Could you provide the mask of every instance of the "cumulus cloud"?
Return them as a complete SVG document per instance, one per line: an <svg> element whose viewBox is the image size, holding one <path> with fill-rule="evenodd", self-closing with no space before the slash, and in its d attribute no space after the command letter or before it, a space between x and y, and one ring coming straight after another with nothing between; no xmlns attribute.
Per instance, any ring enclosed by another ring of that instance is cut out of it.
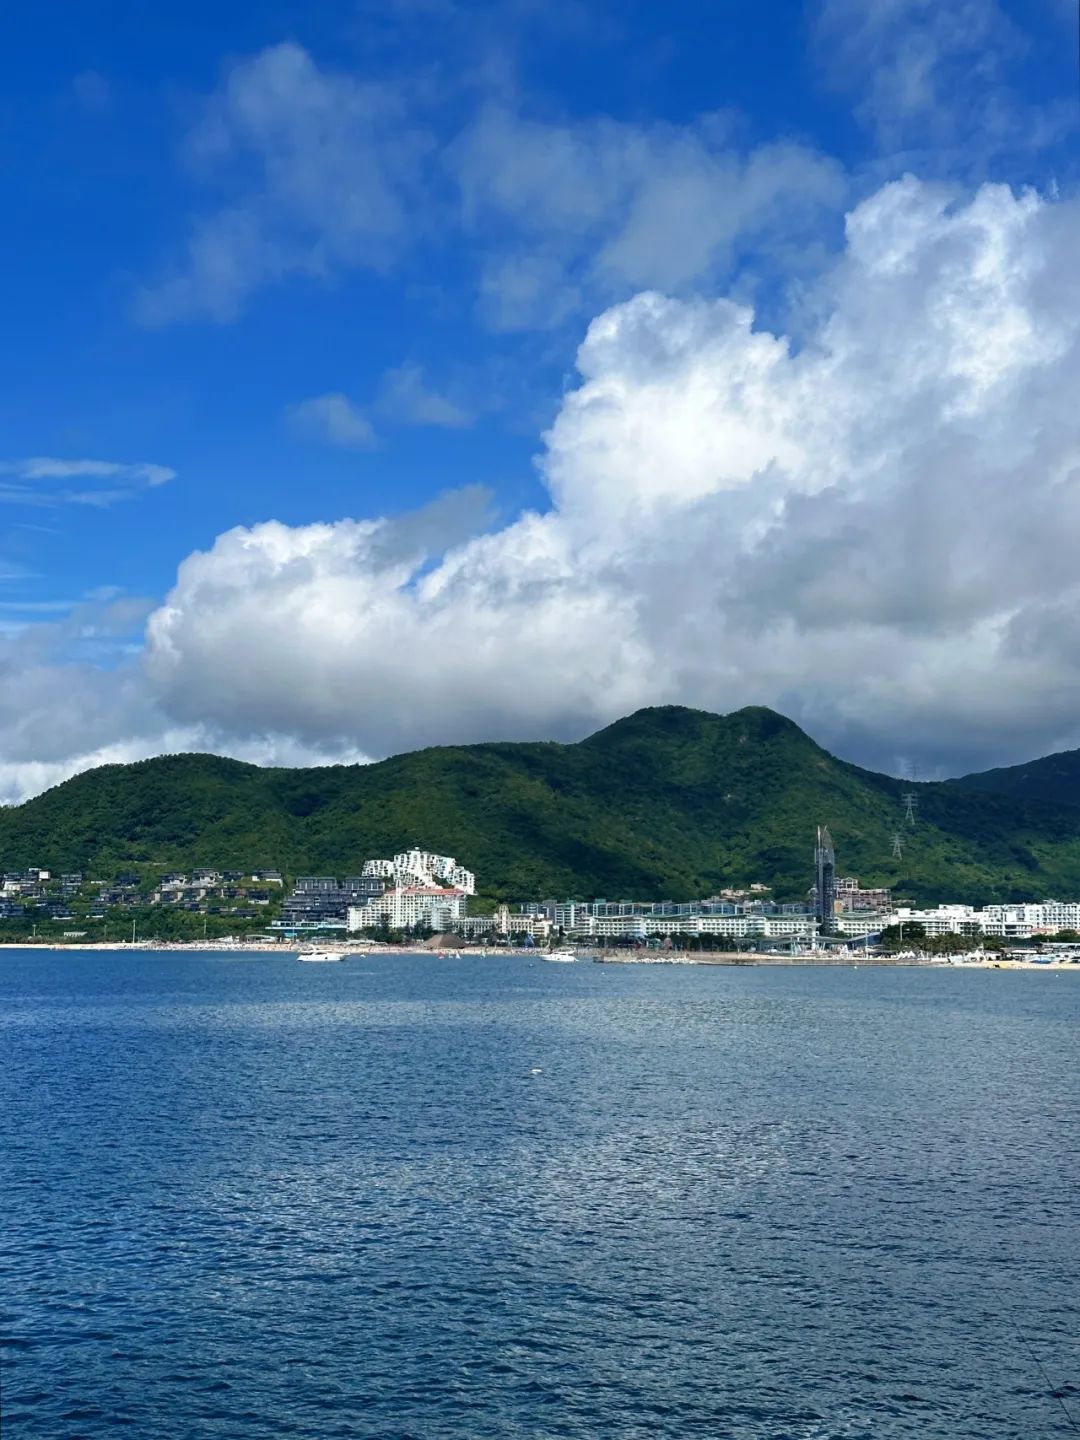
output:
<svg viewBox="0 0 1080 1440"><path fill-rule="evenodd" d="M133 716L138 715L143 723L134 723L131 735L96 746L80 740L74 732L59 731L52 739L62 753L51 759L38 758L40 752L24 757L6 752L0 759L0 804L18 804L86 770L112 764L126 764L168 754L197 753L228 753L230 757L260 765L300 767L366 763L370 758L360 751L347 748L330 753L303 745L292 736L267 734L243 737L227 736L209 727L169 725L162 715L151 712L145 715L141 697L133 706ZM96 690L96 680L86 672L75 672L64 670L66 704ZM110 708L110 725L115 729L118 716L115 690Z"/></svg>
<svg viewBox="0 0 1080 1440"><path fill-rule="evenodd" d="M747 305L645 292L596 316L578 352L579 381L564 397L537 463L551 503L499 526L484 491L469 487L409 515L291 527L274 521L232 530L181 563L172 592L147 620L142 654L104 670L66 633L64 655L38 653L43 626L30 626L0 650L0 733L12 788L78 767L120 744L132 754L191 744L262 756L378 756L427 743L497 738L574 738L640 705L675 702L724 711L748 703L775 705L843 755L886 768L899 756L919 759L923 773L952 773L1080 744L1080 440L1074 416L1080 385L1080 205L988 185L968 195L908 178L885 186L848 215L845 252L814 294L815 323L796 343L759 325Z"/></svg>
<svg viewBox="0 0 1080 1440"><path fill-rule="evenodd" d="M336 446L347 448L371 448L376 442L376 434L371 423L359 408L343 393L333 392L307 399L292 406L286 412L288 419L295 429Z"/></svg>
<svg viewBox="0 0 1080 1440"><path fill-rule="evenodd" d="M12 603L13 620L0 622L0 803L17 803L83 770L105 764L130 762L160 754L193 751L225 752L254 763L300 765L361 762L369 757L346 741L330 750L263 727L245 727L245 735L227 734L208 722L178 722L161 709L141 664L141 630L153 602L108 591L72 603ZM51 613L57 618L44 620L39 617Z"/></svg>
<svg viewBox="0 0 1080 1440"><path fill-rule="evenodd" d="M347 742L372 755L434 741L577 734L640 705L672 700L716 709L770 702L867 761L914 754L953 769L1077 741L1080 639L1074 559L1080 534L1080 444L1075 431L1080 285L1069 259L1080 239L1079 207L988 185L969 198L909 179L888 185L849 214L846 253L820 288L817 329L798 346L756 326L751 310L727 300L680 300L649 291L598 316L579 350L580 384L566 396L539 461L552 508L462 539L442 516L405 534L402 520L349 521L293 528L271 523L232 531L182 565L174 590L147 625L146 669L154 695L173 721L208 723L231 735L269 728L319 747Z"/></svg>
<svg viewBox="0 0 1080 1440"><path fill-rule="evenodd" d="M121 500L131 498L142 490L157 487L175 478L176 472L169 467L150 463L125 463L86 459L68 459L41 456L0 462L0 501L48 507L63 504L80 504L104 507Z"/></svg>
<svg viewBox="0 0 1080 1440"><path fill-rule="evenodd" d="M25 612L0 632L0 799L16 800L106 757L131 758L132 741L144 734L149 745L160 741L169 723L156 710L137 667L125 662L125 643L137 639L148 607L113 597L72 605L69 613L55 620L27 623Z"/></svg>

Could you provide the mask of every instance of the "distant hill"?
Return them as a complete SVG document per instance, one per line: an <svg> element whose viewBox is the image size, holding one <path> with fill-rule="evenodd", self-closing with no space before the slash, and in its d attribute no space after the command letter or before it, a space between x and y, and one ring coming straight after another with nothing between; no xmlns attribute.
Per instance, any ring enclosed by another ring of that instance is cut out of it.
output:
<svg viewBox="0 0 1080 1440"><path fill-rule="evenodd" d="M289 873L354 874L364 857L389 854L413 844L451 853L477 872L481 892L492 898L565 897L699 898L725 885L763 881L787 899L803 898L811 881L814 827L827 822L836 844L839 870L920 900L1080 894L1080 806L1051 803L1045 796L1004 793L966 781L919 785L918 823L905 827L900 795L912 785L837 760L783 716L759 707L720 716L676 706L641 710L577 744L497 743L427 749L369 765L288 770L263 768L209 755L180 755L90 770L21 805L0 812L0 868L48 867L103 876L129 866L276 866ZM893 859L891 836L903 833L903 859Z"/></svg>
<svg viewBox="0 0 1080 1440"><path fill-rule="evenodd" d="M1031 762L968 775L950 783L967 789L1004 795L1025 801L1030 800L1080 806L1080 749L1053 754Z"/></svg>

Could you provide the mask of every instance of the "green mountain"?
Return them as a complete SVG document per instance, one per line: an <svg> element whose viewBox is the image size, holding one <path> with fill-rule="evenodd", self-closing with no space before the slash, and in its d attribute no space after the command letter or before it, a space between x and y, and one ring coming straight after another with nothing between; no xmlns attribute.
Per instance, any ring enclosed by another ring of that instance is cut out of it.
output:
<svg viewBox="0 0 1080 1440"><path fill-rule="evenodd" d="M1024 801L1032 800L1080 806L1080 749L1058 753L1027 763L967 775L951 783L966 789L998 794Z"/></svg>
<svg viewBox="0 0 1080 1440"><path fill-rule="evenodd" d="M262 768L208 755L180 755L92 770L0 815L0 870L36 865L106 876L120 868L275 865L288 873L354 874L365 856L387 855L414 844L455 855L478 874L480 892L488 897L603 896L610 898L698 898L726 885L760 881L774 886L780 898L803 898L811 881L814 828L821 822L831 827L839 870L921 901L962 897L976 901L1080 892L1080 808L953 783L912 785L847 764L827 753L790 721L768 709L748 708L723 716L676 707L644 709L576 744L496 743L426 749L365 766L294 770ZM906 826L900 794L918 790L917 822ZM902 859L892 858L894 832L903 835Z"/></svg>

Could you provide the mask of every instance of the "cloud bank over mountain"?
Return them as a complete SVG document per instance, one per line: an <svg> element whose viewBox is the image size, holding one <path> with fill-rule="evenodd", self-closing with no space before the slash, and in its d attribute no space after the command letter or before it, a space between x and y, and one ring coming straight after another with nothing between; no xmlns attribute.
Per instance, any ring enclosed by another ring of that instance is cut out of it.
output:
<svg viewBox="0 0 1080 1440"><path fill-rule="evenodd" d="M752 310L728 299L678 299L648 290L594 318L577 353L578 383L566 393L537 460L551 507L493 525L487 492L467 486L411 514L292 527L273 521L232 529L181 563L173 590L147 619L143 649L108 676L22 657L23 698L4 726L8 784L15 794L95 760L201 745L262 758L355 759L431 743L499 737L574 737L640 705L674 701L719 711L754 702L781 708L846 755L886 766L909 754L949 771L1080 743L1080 587L1074 562L1080 535L1080 433L1077 429L1080 206L988 184L969 196L908 177L884 186L847 215L845 251L811 297L814 320L798 343L756 327ZM79 695L80 724L58 697ZM26 714L49 714L46 739Z"/></svg>
<svg viewBox="0 0 1080 1440"><path fill-rule="evenodd" d="M539 461L552 508L469 536L476 497L447 496L439 516L235 529L181 566L175 588L147 625L146 682L168 716L242 735L270 729L317 747L350 743L371 754L438 741L498 736L574 735L641 704L672 700L718 710L753 702L778 705L845 747L880 759L931 748L946 766L1073 740L1078 693L1074 557L1080 532L1080 450L1074 416L1080 288L1069 260L1080 240L1078 208L987 185L969 200L909 178L886 186L848 215L846 252L817 296L821 320L800 348L755 327L751 310L727 300L674 300L649 291L596 317L577 355L581 383L567 394Z"/></svg>

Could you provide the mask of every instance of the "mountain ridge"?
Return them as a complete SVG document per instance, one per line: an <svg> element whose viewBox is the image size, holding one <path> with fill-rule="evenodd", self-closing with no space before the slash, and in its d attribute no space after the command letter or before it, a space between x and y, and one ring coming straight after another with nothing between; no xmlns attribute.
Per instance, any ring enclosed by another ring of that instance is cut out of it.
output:
<svg viewBox="0 0 1080 1440"><path fill-rule="evenodd" d="M268 767L197 752L96 768L0 814L0 870L39 866L98 874L133 866L183 869L202 864L234 869L273 865L289 873L354 873L367 856L392 853L413 844L454 854L478 874L480 892L492 899L522 899L552 894L646 899L693 898L729 885L762 881L786 899L803 898L810 883L814 826L827 822L835 839L839 869L921 900L963 898L983 901L1080 890L1080 807L957 781L910 783L847 763L829 753L787 717L765 707L744 707L725 716L673 705L636 710L578 742L491 742L433 747L361 766ZM920 795L916 825L906 825L901 795L910 788ZM903 854L891 854L898 833Z"/></svg>
<svg viewBox="0 0 1080 1440"><path fill-rule="evenodd" d="M950 782L962 788L1034 800L1044 800L1054 803L1080 806L1080 748L1054 753L1031 761L969 774Z"/></svg>

